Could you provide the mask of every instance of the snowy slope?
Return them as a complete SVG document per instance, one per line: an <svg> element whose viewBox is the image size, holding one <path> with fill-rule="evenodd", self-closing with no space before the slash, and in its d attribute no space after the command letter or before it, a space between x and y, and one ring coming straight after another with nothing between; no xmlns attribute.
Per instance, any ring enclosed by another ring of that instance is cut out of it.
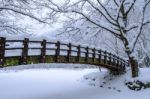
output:
<svg viewBox="0 0 150 99"><path fill-rule="evenodd" d="M0 99L149 99L149 95L150 91L149 89L143 90L138 92L129 90L124 84L125 79L130 78L128 74L116 77L111 77L106 70L102 70L100 73L98 69L64 69L58 68L44 69L26 69L22 70L13 68L12 70L8 68L4 70L0 70ZM103 88L99 86L103 84ZM106 81L106 84L102 83ZM112 80L109 79L112 78Z"/></svg>

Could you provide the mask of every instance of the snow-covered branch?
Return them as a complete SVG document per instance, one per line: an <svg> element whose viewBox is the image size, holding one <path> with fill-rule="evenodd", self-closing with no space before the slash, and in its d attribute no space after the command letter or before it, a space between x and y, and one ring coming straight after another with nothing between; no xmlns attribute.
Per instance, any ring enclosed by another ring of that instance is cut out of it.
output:
<svg viewBox="0 0 150 99"><path fill-rule="evenodd" d="M26 16L27 16L38 21L42 23L46 23L46 22L38 18L33 15L19 10L7 7L0 7L1 12L3 10L7 10L12 11L19 14Z"/></svg>

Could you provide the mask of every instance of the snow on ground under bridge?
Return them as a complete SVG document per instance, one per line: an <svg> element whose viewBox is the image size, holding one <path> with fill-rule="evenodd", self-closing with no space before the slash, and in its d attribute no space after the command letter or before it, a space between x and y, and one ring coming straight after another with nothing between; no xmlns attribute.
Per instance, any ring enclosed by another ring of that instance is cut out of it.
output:
<svg viewBox="0 0 150 99"><path fill-rule="evenodd" d="M130 75L128 74L120 76L114 77L108 74L108 71L102 69L101 73L98 68L93 68L88 69L82 68L83 69L76 68L81 66L86 67L85 65L79 65L57 64L52 64L44 66L45 65L42 64L38 65L32 65L20 66L9 68L1 69L0 72L0 99L149 99L150 89L143 90L138 92L129 90L124 84L126 77ZM57 67L56 65L60 67L68 67L70 68L48 68L49 66L52 67ZM71 68L69 67L76 67L75 69ZM141 78L145 78L143 76L142 74ZM42 68L38 68L42 66L44 67ZM150 72L150 70L146 70Z"/></svg>

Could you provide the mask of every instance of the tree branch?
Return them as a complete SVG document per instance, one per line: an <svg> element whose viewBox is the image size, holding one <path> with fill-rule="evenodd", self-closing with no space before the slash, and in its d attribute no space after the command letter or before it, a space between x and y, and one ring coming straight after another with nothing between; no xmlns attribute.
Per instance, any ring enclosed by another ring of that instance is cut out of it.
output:
<svg viewBox="0 0 150 99"><path fill-rule="evenodd" d="M129 12L130 12L134 5L137 0L134 0L130 7L129 8L126 12L126 14L127 16Z"/></svg>
<svg viewBox="0 0 150 99"><path fill-rule="evenodd" d="M88 3L96 10L101 14L102 14L107 21L111 24L115 26L119 26L115 23L111 22L111 21L102 11L97 8L99 7L95 7L93 3L91 1L87 0ZM113 20L114 20L105 8L101 3L100 3L103 8L106 12L109 17ZM101 2L98 0L97 0L97 1Z"/></svg>
<svg viewBox="0 0 150 99"><path fill-rule="evenodd" d="M12 8L6 7L0 7L0 10L6 10L14 12L22 15L27 16L42 23L48 23L44 21L28 13L17 10Z"/></svg>
<svg viewBox="0 0 150 99"><path fill-rule="evenodd" d="M97 24L97 23L93 21L88 17L84 14L80 12L74 10L74 11L71 12L77 13L81 15L85 18L90 22L95 25L101 28L105 29L105 30L110 32L116 36L120 35L115 32L105 27L100 25L101 24Z"/></svg>

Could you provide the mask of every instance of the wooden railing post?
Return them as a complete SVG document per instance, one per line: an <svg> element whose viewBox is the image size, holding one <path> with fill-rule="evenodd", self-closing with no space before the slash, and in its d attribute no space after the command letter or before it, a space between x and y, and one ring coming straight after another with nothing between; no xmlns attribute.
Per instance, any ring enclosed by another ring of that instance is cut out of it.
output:
<svg viewBox="0 0 150 99"><path fill-rule="evenodd" d="M126 66L125 62L127 61L123 60L123 68L125 72Z"/></svg>
<svg viewBox="0 0 150 99"><path fill-rule="evenodd" d="M99 63L101 63L101 58L102 60L101 56L102 58L102 51L101 50L97 51L99 52Z"/></svg>
<svg viewBox="0 0 150 99"><path fill-rule="evenodd" d="M117 67L119 68L120 61L118 60L120 59L117 55Z"/></svg>
<svg viewBox="0 0 150 99"><path fill-rule="evenodd" d="M46 40L43 40L41 43L42 49L41 47L41 52L40 61L39 62L41 63L45 63L46 57Z"/></svg>
<svg viewBox="0 0 150 99"><path fill-rule="evenodd" d="M123 65L125 68L126 64L126 63L124 59L123 61Z"/></svg>
<svg viewBox="0 0 150 99"><path fill-rule="evenodd" d="M96 54L95 56L96 52L96 49L94 49L96 48L92 49L93 53L92 57L93 55L92 59L92 62L95 63L95 58Z"/></svg>
<svg viewBox="0 0 150 99"><path fill-rule="evenodd" d="M107 64L107 53L108 52L104 51L104 64Z"/></svg>
<svg viewBox="0 0 150 99"><path fill-rule="evenodd" d="M130 63L128 59L127 62L128 68L130 65Z"/></svg>
<svg viewBox="0 0 150 99"><path fill-rule="evenodd" d="M81 46L79 46L81 45L77 46L77 51L78 49L77 54L77 62L80 62L81 52Z"/></svg>
<svg viewBox="0 0 150 99"><path fill-rule="evenodd" d="M60 41L57 41L56 45L55 58L55 62L59 62L60 50Z"/></svg>
<svg viewBox="0 0 150 99"><path fill-rule="evenodd" d="M88 63L89 53L89 48L87 47L85 48L86 52L85 57L85 62Z"/></svg>
<svg viewBox="0 0 150 99"><path fill-rule="evenodd" d="M113 55L113 65L116 66L116 57L117 56Z"/></svg>
<svg viewBox="0 0 150 99"><path fill-rule="evenodd" d="M120 66L123 67L123 59L120 58Z"/></svg>
<svg viewBox="0 0 150 99"><path fill-rule="evenodd" d="M22 54L20 62L21 66L23 64L27 64L27 60L28 52L28 47L29 39L27 38L26 37L23 41L23 45Z"/></svg>
<svg viewBox="0 0 150 99"><path fill-rule="evenodd" d="M5 63L5 48L6 42L6 38L2 37L0 37L0 68L3 68Z"/></svg>
<svg viewBox="0 0 150 99"><path fill-rule="evenodd" d="M72 49L72 44L70 42L68 45L67 58L67 62L70 62L71 51Z"/></svg>
<svg viewBox="0 0 150 99"><path fill-rule="evenodd" d="M112 58L112 54L110 53L109 53L109 64L112 65L112 60L111 62Z"/></svg>

